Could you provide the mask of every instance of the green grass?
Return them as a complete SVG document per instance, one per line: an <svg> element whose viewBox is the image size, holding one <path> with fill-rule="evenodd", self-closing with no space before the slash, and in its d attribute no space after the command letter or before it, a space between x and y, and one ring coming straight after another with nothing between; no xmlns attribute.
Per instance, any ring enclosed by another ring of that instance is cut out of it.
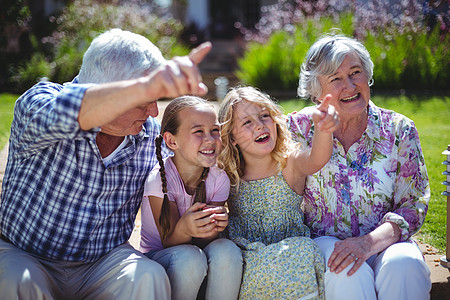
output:
<svg viewBox="0 0 450 300"><path fill-rule="evenodd" d="M424 225L416 237L420 240L431 245L444 252L446 245L446 214L447 208L446 201L446 197L440 194L446 189L441 183L446 180L442 172L446 169L442 163L446 158L442 153L450 142L450 97L446 96L438 97L414 97L410 98L402 96L391 97L387 96L374 96L372 100L379 106L394 110L405 115L414 121L418 129L422 147L424 154L431 186L431 195L428 213L426 217ZM18 96L7 94L0 94L0 149L3 149L9 135L11 122L13 117L13 109L14 103ZM298 110L312 103L297 99L279 102L287 113Z"/></svg>
<svg viewBox="0 0 450 300"><path fill-rule="evenodd" d="M18 97L17 95L7 94L0 94L0 151L3 149L9 137L10 132L10 128L13 118L13 112L14 104Z"/></svg>
<svg viewBox="0 0 450 300"><path fill-rule="evenodd" d="M403 114L414 121L418 130L425 159L430 182L431 192L431 196L429 204L429 209L423 226L415 237L421 241L430 244L436 248L441 252L445 252L446 242L446 223L447 201L446 197L441 194L446 188L442 184L446 177L441 173L445 171L445 167L442 163L447 157L442 153L450 143L450 97L446 96L428 96L412 97L398 96L394 97L386 96L374 96L372 99L375 104L381 107L387 108ZM299 99L280 101L286 113L299 110L305 106L312 104Z"/></svg>

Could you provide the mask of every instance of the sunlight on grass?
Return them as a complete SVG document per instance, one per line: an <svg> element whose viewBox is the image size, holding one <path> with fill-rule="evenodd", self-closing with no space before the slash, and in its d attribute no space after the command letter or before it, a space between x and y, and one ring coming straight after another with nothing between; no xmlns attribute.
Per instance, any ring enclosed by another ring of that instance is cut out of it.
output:
<svg viewBox="0 0 450 300"><path fill-rule="evenodd" d="M13 112L14 104L18 97L17 95L5 94L0 94L0 151L2 150L6 143L9 137L10 132L10 128L13 118Z"/></svg>

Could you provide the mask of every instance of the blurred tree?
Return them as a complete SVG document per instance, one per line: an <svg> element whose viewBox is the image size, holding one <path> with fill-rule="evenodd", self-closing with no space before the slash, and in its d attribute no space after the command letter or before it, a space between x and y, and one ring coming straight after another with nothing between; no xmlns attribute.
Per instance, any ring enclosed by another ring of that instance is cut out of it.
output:
<svg viewBox="0 0 450 300"><path fill-rule="evenodd" d="M179 43L179 36L183 28L182 24L150 2L143 0L72 0L62 11L47 18L48 26L38 33L30 34L30 48L34 49L25 59L4 61L7 71L0 77L0 90L6 90L20 93L27 89L43 77L47 78L52 81L63 83L72 80L77 73L81 64L83 55L93 38L102 32L111 28L119 28L137 33L146 37L157 45L166 57L186 54L189 50ZM26 2L22 0L21 4L26 8ZM48 34L42 34L47 32L47 28L52 28ZM29 23L27 29L31 33Z"/></svg>
<svg viewBox="0 0 450 300"><path fill-rule="evenodd" d="M29 30L29 25L31 17L30 12L28 8L25 4L25 0L2 0L1 4L0 15L0 45L2 45L1 50L5 52L14 53L19 53L21 49L20 44L20 40L21 36Z"/></svg>
<svg viewBox="0 0 450 300"><path fill-rule="evenodd" d="M29 40L31 14L25 0L1 0L0 5L0 67L0 92L5 90L5 86L9 84L8 77L11 68L10 67L11 62L16 62L30 55L31 51L31 46Z"/></svg>

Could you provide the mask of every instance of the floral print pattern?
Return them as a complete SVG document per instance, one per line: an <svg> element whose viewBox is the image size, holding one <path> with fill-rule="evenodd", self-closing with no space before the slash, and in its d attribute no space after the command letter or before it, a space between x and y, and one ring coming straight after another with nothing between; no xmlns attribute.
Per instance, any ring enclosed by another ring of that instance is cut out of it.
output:
<svg viewBox="0 0 450 300"><path fill-rule="evenodd" d="M301 207L302 198L291 189L280 172L280 175L253 181L241 181L238 192L232 190L228 201L229 209L229 224L227 228L229 236L242 250L244 261L244 271L240 294L240 299L324 299L324 288L323 279L325 267L323 258L318 247L309 236L309 230L305 224Z"/></svg>
<svg viewBox="0 0 450 300"><path fill-rule="evenodd" d="M347 154L338 140L334 138L332 158L319 172L307 177L303 206L307 225L311 228L312 237L328 235L342 239L365 235L383 223L388 221L398 224L401 230L401 241L406 241L422 226L428 207L430 190L426 168L418 134L413 121L402 115L376 106L369 100L368 111L368 125L361 138L350 147ZM288 114L287 123L295 141L299 142L301 148L311 148L314 126L311 116L311 108L307 107L300 111Z"/></svg>

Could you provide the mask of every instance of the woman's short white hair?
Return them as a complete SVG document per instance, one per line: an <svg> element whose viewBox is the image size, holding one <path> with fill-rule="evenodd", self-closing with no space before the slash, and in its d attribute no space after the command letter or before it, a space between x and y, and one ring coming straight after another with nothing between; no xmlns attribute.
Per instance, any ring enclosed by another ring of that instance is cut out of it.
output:
<svg viewBox="0 0 450 300"><path fill-rule="evenodd" d="M153 43L143 36L138 34L116 28L106 31L94 39L84 55L82 64L78 78L78 83L102 83L137 78L148 74L162 64L165 60L160 51Z"/></svg>
<svg viewBox="0 0 450 300"><path fill-rule="evenodd" d="M308 51L304 62L301 67L299 79L299 84L297 92L299 97L308 98L317 103L317 98L321 96L322 90L319 80L319 76L334 74L345 59L346 55L352 52L357 54L361 61L363 69L368 79L369 86L373 85L373 69L374 65L367 50L363 44L352 38L341 35L328 35L322 37L313 44Z"/></svg>

